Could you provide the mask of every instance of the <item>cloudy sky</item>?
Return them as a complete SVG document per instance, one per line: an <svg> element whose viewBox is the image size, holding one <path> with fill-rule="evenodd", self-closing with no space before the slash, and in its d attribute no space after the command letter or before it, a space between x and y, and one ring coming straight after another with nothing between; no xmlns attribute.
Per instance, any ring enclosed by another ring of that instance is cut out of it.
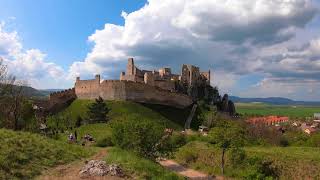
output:
<svg viewBox="0 0 320 180"><path fill-rule="evenodd" d="M212 70L212 85L218 86L221 92L244 97L271 97L278 96L301 100L320 101L320 2L316 0L150 0L96 0L92 1L82 0L0 0L0 55L9 68L10 72L23 80L27 80L31 86L42 89L51 88L65 88L72 87L76 76L83 78L92 78L94 74L100 73L104 79L118 79L120 72L125 70L125 66L128 57L134 57L138 66L143 68L154 69L164 66L171 66L174 72L179 73L182 63L198 65L202 70Z"/></svg>

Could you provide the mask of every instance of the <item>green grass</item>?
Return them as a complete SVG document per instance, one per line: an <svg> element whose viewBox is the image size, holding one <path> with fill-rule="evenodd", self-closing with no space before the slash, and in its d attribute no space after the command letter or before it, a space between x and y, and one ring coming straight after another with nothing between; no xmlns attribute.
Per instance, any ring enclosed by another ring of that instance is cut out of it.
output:
<svg viewBox="0 0 320 180"><path fill-rule="evenodd" d="M177 129L182 129L182 125L184 124L185 119L180 117L185 117L185 110L174 109L172 113L172 108L167 108L159 105L155 105L151 107L145 106L141 104L127 101L106 101L107 105L111 110L108 116L111 121L126 118L130 118L130 116L142 116L147 119L164 123L166 127ZM87 100L81 100L77 99L70 106L63 111L54 116L67 116L75 123L78 116L84 119L88 118L87 117L88 105L94 102L93 101ZM162 109L159 112L154 109ZM169 113L166 113L163 111L169 111ZM168 116L163 115L168 114Z"/></svg>
<svg viewBox="0 0 320 180"><path fill-rule="evenodd" d="M237 103L236 105L236 109L238 113L245 115L273 115L288 116L291 118L298 118L313 117L314 112L315 113L320 112L320 107L312 106L291 106L275 105L271 105L260 103Z"/></svg>
<svg viewBox="0 0 320 180"><path fill-rule="evenodd" d="M277 167L281 179L320 179L320 148L304 147L245 147L244 149L249 159L250 158L259 157L265 160L269 160L273 162L273 166ZM208 144L204 142L192 142L182 147L177 151L175 155L175 159L180 163L199 170L206 172L210 174L220 174L221 151L213 146ZM240 170L235 169L230 166L229 158L230 156L227 152L226 159L226 176L232 176L236 178L240 178L239 175L251 171L250 167L246 166Z"/></svg>
<svg viewBox="0 0 320 180"><path fill-rule="evenodd" d="M138 178L139 179L168 179L172 180L177 179L184 179L169 171L165 169L158 164L150 160L141 157L131 152L126 151L118 148L112 147L114 148L108 148L108 154L106 158L104 159L109 163L113 163L118 164L125 169L126 173Z"/></svg>
<svg viewBox="0 0 320 180"><path fill-rule="evenodd" d="M250 148L245 148L246 152L251 156L258 156L263 157L274 162L274 164L278 169L280 173L280 179L293 179L298 177L300 179L320 179L320 148L304 147L248 147Z"/></svg>
<svg viewBox="0 0 320 180"><path fill-rule="evenodd" d="M78 139L82 137L86 134L91 134L97 142L101 142L105 139L111 137L111 130L112 122L116 121L130 118L139 119L140 116L147 120L154 121L158 122L162 124L166 127L181 130L184 123L187 110L177 109L169 107L157 105L145 105L137 103L126 101L106 101L107 105L111 110L108 115L110 122L105 124L101 123L97 124L91 124L83 125L77 129ZM84 121L87 117L88 105L94 102L90 100L80 100L76 100L68 107L63 111L53 116L56 117L63 116L75 123L77 118L80 116ZM67 133L60 134L58 138L62 141L67 141L68 133L74 133L74 130L70 131Z"/></svg>
<svg viewBox="0 0 320 180"><path fill-rule="evenodd" d="M9 130L0 129L0 140L1 144L0 149L0 179L30 179L40 174L42 170L46 168L61 164L64 164L69 162L83 157L87 157L93 153L93 149L84 149L83 147L72 145L54 140L38 135L30 133L22 132L16 132Z"/></svg>

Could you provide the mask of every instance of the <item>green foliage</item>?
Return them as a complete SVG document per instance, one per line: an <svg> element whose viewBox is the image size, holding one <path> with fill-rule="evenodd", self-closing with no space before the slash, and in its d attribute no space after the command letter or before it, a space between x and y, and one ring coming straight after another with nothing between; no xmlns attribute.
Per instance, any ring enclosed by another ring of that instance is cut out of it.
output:
<svg viewBox="0 0 320 180"><path fill-rule="evenodd" d="M95 100L95 102L89 105L88 108L88 116L89 120L88 122L92 124L95 123L106 122L107 120L107 114L108 114L110 110L107 106L103 99L100 96L99 98Z"/></svg>
<svg viewBox="0 0 320 180"><path fill-rule="evenodd" d="M248 160L246 166L249 167L249 168L244 171L240 172L239 176L242 178L247 179L257 180L274 179L278 179L279 175L278 174L278 169L275 167L274 166L272 161L265 160L260 157L254 157L249 159Z"/></svg>
<svg viewBox="0 0 320 180"><path fill-rule="evenodd" d="M132 150L141 155L153 159L156 157L160 150L158 145L161 139L164 135L164 126L159 123L145 119L141 117L136 116L129 119L118 120L113 122L112 127L112 139L114 144L124 149Z"/></svg>
<svg viewBox="0 0 320 180"><path fill-rule="evenodd" d="M111 122L119 120L126 118L131 118L131 116L142 116L147 119L158 122L162 124L166 127L176 129L182 129L185 120L188 115L189 111L180 109L173 108L165 106L156 105L152 106L143 105L141 104L128 101L105 101L110 111L108 114L108 116ZM88 119L88 106L94 102L90 100L82 100L78 99L74 101L73 100L72 104L63 111L54 116L55 118L60 116L65 117L70 117L72 124L76 124L77 118L81 117L84 121Z"/></svg>
<svg viewBox="0 0 320 180"><path fill-rule="evenodd" d="M141 157L133 152L126 151L119 148L114 147L109 149L108 150L108 156L106 156L106 159L107 163L114 163L118 164L125 169L126 173L126 174L130 174L138 178L139 179L171 179L169 180L184 179L180 177L179 177L175 174L165 169L158 164L150 160Z"/></svg>
<svg viewBox="0 0 320 180"><path fill-rule="evenodd" d="M241 148L232 148L230 152L230 159L231 165L232 167L236 167L243 164L245 160L247 155L246 155L245 151Z"/></svg>
<svg viewBox="0 0 320 180"><path fill-rule="evenodd" d="M84 137L85 134L89 134L93 137L96 142L96 144L94 145L101 147L107 146L111 146L112 144L108 142L111 138L111 134L112 134L110 125L105 123L99 123L97 124L89 124L83 125L80 127L75 130L77 130L79 139L82 137ZM68 135L67 133L66 136Z"/></svg>
<svg viewBox="0 0 320 180"><path fill-rule="evenodd" d="M82 157L86 157L92 154L90 150L77 146L71 145L46 138L42 136L34 134L22 132L16 132L8 130L0 129L0 140L1 144L0 149L0 179L31 179L35 176L40 174L41 171L48 167L51 167L58 164L63 164Z"/></svg>
<svg viewBox="0 0 320 180"><path fill-rule="evenodd" d="M239 125L235 122L229 121L221 121L219 122L218 122L217 126L211 129L209 133L209 142L219 147L219 148L226 149L233 147L240 147L244 145L245 137L245 130Z"/></svg>
<svg viewBox="0 0 320 180"><path fill-rule="evenodd" d="M272 165L269 165L270 168L275 170L276 174L278 175L280 179L293 179L297 177L301 179L316 179L320 178L320 174L318 173L320 170L320 153L319 148L304 147L246 147L245 150L249 156L253 158L257 157L261 159L265 162L269 162L272 161Z"/></svg>
<svg viewBox="0 0 320 180"><path fill-rule="evenodd" d="M108 136L102 139L97 140L96 145L98 147L107 147L115 145L114 144L112 141L112 137L110 136Z"/></svg>
<svg viewBox="0 0 320 180"><path fill-rule="evenodd" d="M245 152L246 155L243 161L241 156L239 163L234 164L232 158L237 157L233 155L232 149L226 153L225 175L229 177L233 177L237 179L263 179L270 178L289 179L294 179L298 177L302 179L317 179L320 177L319 173L320 169L320 148L302 147L272 147L246 147L242 148ZM180 163L189 167L200 170L213 175L217 175L220 174L221 155L221 149L209 144L205 142L192 141L179 149L175 154L175 160Z"/></svg>
<svg viewBox="0 0 320 180"><path fill-rule="evenodd" d="M173 152L187 143L187 140L185 135L180 133L173 133L172 135L168 136L168 138L167 139L163 139L161 142L160 152L164 154L163 155L169 156L172 155Z"/></svg>

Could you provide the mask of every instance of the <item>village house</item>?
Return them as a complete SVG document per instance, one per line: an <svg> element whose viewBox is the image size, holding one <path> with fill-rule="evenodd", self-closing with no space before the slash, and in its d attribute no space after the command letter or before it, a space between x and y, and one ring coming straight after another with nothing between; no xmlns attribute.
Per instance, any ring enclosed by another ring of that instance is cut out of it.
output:
<svg viewBox="0 0 320 180"><path fill-rule="evenodd" d="M302 123L301 128L301 130L307 134L311 135L312 134L318 131L317 130L317 129L311 126L306 123Z"/></svg>
<svg viewBox="0 0 320 180"><path fill-rule="evenodd" d="M261 117L256 117L250 118L247 120L245 121L251 124L256 124L273 125L278 125L276 124L281 123L288 122L289 120L289 118L285 116L265 116Z"/></svg>

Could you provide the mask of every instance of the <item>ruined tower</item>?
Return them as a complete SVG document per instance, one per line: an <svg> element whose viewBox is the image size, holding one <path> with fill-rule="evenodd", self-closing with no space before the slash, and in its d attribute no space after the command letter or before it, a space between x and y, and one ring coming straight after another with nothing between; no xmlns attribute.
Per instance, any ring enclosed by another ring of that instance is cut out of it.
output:
<svg viewBox="0 0 320 180"><path fill-rule="evenodd" d="M127 66L126 75L134 75L135 74L134 69L135 69L134 62L133 58L129 58L128 61Z"/></svg>

